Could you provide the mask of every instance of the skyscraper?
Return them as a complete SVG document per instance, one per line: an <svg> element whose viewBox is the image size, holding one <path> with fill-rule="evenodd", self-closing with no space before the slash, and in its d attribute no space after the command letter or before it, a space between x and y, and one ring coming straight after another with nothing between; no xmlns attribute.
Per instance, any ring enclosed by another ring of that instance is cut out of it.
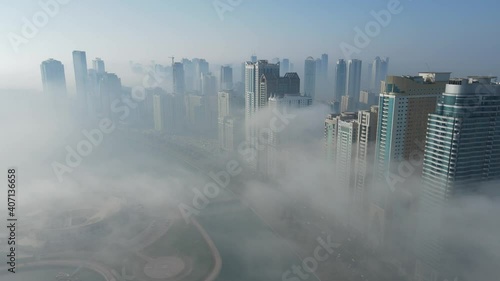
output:
<svg viewBox="0 0 500 281"><path fill-rule="evenodd" d="M44 93L53 105L55 110L59 112L63 111L66 104L67 93L65 76L63 64L59 61L50 58L50 59L42 62L40 66Z"/></svg>
<svg viewBox="0 0 500 281"><path fill-rule="evenodd" d="M322 64L321 62L322 68L322 72L321 72L324 82L326 82L328 78L329 66L328 54L322 54L321 57Z"/></svg>
<svg viewBox="0 0 500 281"><path fill-rule="evenodd" d="M309 57L305 60L304 77L304 95L310 97L314 100L316 92L316 62L313 57Z"/></svg>
<svg viewBox="0 0 500 281"><path fill-rule="evenodd" d="M398 173L394 170L401 161L408 160L411 154L417 151L421 151L421 144L425 143L427 124L427 115L434 112L437 99L445 90L445 86L450 77L450 72L445 72L441 73L435 72L421 73L417 76L388 76L386 81L382 82L385 92L381 93L379 100L379 114L378 119L379 124L377 132L376 167L383 179L391 173Z"/></svg>
<svg viewBox="0 0 500 281"><path fill-rule="evenodd" d="M257 61L257 57L255 54L251 56L250 60L252 63L256 63Z"/></svg>
<svg viewBox="0 0 500 281"><path fill-rule="evenodd" d="M274 85L271 81L275 81L279 78L279 64L271 64L266 60L260 60L256 63L248 62L246 64L245 101L245 134L247 142L252 147L256 148L259 144L257 139L260 128L256 117L267 105L271 92L267 90L268 86ZM249 162L250 166L256 170L261 171L265 164L265 159L262 151L257 151L256 157ZM266 81L270 81L270 83L268 85Z"/></svg>
<svg viewBox="0 0 500 281"><path fill-rule="evenodd" d="M336 160L338 140L339 121L354 120L356 119L356 113L352 112L344 112L339 114L329 114L325 120L325 152L326 160L335 166Z"/></svg>
<svg viewBox="0 0 500 281"><path fill-rule="evenodd" d="M186 92L191 92L195 90L195 80L196 72L195 65L191 60L183 58L181 62L183 66L184 71L185 89Z"/></svg>
<svg viewBox="0 0 500 281"><path fill-rule="evenodd" d="M195 73L194 90L201 92L201 80L202 74L207 74L209 71L209 63L204 59L197 59L197 58L192 60L195 65Z"/></svg>
<svg viewBox="0 0 500 281"><path fill-rule="evenodd" d="M340 111L342 112L346 112L350 111L351 108L352 110L353 98L349 96L342 96L341 102L340 105Z"/></svg>
<svg viewBox="0 0 500 281"><path fill-rule="evenodd" d="M346 83L347 75L346 77L347 69L345 60L341 59L340 58L337 62L336 67L336 84L334 100L341 102L342 96L344 96L346 92Z"/></svg>
<svg viewBox="0 0 500 281"><path fill-rule="evenodd" d="M345 216L349 218L349 225L356 228L360 231L364 231L364 223L368 215L367 206L370 191L368 187L371 183L372 170L371 168L373 161L376 136L378 106L373 106L370 110L355 112L343 112L340 114L332 114L328 115L325 121L325 158L331 166L331 170L334 171L333 176L339 188L338 192L342 192L347 204L343 209L345 212Z"/></svg>
<svg viewBox="0 0 500 281"><path fill-rule="evenodd" d="M348 111L354 111L358 110L359 96L360 95L361 77L362 64L361 60L353 59L348 61L347 66L346 94L348 96L352 98L352 103L349 104Z"/></svg>
<svg viewBox="0 0 500 281"><path fill-rule="evenodd" d="M205 74L201 74L201 95L206 96L214 96L217 94L216 85L216 80L215 76L211 75L213 74L209 72Z"/></svg>
<svg viewBox="0 0 500 281"><path fill-rule="evenodd" d="M381 81L385 80L388 73L388 68L389 58L383 59L385 60L380 59L380 57L376 57L372 64L370 82L370 90L376 93L380 93L380 89Z"/></svg>
<svg viewBox="0 0 500 281"><path fill-rule="evenodd" d="M105 65L104 61L100 58L95 58L93 61L93 68L96 72L98 74L102 74L106 72L105 69Z"/></svg>
<svg viewBox="0 0 500 281"><path fill-rule="evenodd" d="M387 57L383 60L382 61L381 70L380 81L384 81L389 73L388 71L389 69L389 57ZM380 89L379 88L375 89L377 90L376 93L378 94L380 93ZM380 84L381 83L377 84L380 85Z"/></svg>
<svg viewBox="0 0 500 281"><path fill-rule="evenodd" d="M340 186L346 193L351 200L352 197L352 188L354 185L355 175L354 171L355 167L355 160L358 136L358 119L357 113L353 113L352 118L347 118L338 122L337 143L337 149L335 159L335 169L338 182Z"/></svg>
<svg viewBox="0 0 500 281"><path fill-rule="evenodd" d="M293 72L287 72L283 77L279 77L278 84L278 88L275 93L275 96L281 96L282 94L295 95L300 95L300 79L297 73Z"/></svg>
<svg viewBox="0 0 500 281"><path fill-rule="evenodd" d="M221 66L220 75L220 82L219 84L221 92L223 90L229 90L233 89L233 71L231 67L229 66Z"/></svg>
<svg viewBox="0 0 500 281"><path fill-rule="evenodd" d="M370 110L358 111L358 130L356 154L354 189L354 201L359 206L367 206L368 187L372 180L373 169L371 168L375 157L375 149L378 118L378 106L372 106Z"/></svg>
<svg viewBox="0 0 500 281"><path fill-rule="evenodd" d="M361 91L360 94L360 99L359 104L360 110L367 110L373 105L379 104L378 103L378 94L373 93L375 92L365 91Z"/></svg>
<svg viewBox="0 0 500 281"><path fill-rule="evenodd" d="M147 93L152 99L152 110L154 129L163 133L171 134L174 128L175 106L172 95L167 93L161 88L157 87L147 89Z"/></svg>
<svg viewBox="0 0 500 281"><path fill-rule="evenodd" d="M330 164L332 173L332 180L334 179L338 188L337 192L341 197L346 199L347 205L342 208L342 216L346 218L350 216L351 211L352 193L352 188L354 184L354 174L356 150L357 148L356 144L358 137L357 113L353 112L344 112L340 114L332 114L328 115L325 121L325 154L327 162Z"/></svg>
<svg viewBox="0 0 500 281"><path fill-rule="evenodd" d="M286 74L286 73L290 72L290 64L289 59L285 58L281 61L280 66L280 73Z"/></svg>
<svg viewBox="0 0 500 281"><path fill-rule="evenodd" d="M467 79L453 79L447 84L443 95L439 97L435 112L430 113L427 124L427 140L425 146L422 177L423 181L419 208L420 212L419 223L417 235L417 261L415 275L416 281L429 281L442 280L462 274L455 271L463 267L463 257L455 265L453 260L447 257L446 253L452 252L467 256L471 253L459 252L460 245L455 245L446 242L452 239L457 239L457 234L453 231L444 232L447 219L444 209L456 199L482 193L482 184L500 180L500 85L491 83L494 77L482 77L474 76ZM477 264L498 266L498 259L488 257L483 260L477 260L471 256L475 263L466 263L468 270L481 270L472 268ZM447 272L447 268L454 268L455 272ZM483 218L487 224L495 222Z"/></svg>
<svg viewBox="0 0 500 281"><path fill-rule="evenodd" d="M322 99L323 95L323 86L324 82L322 61L321 58L317 58L315 62L316 67L315 74L316 72L315 79L315 97L318 99Z"/></svg>
<svg viewBox="0 0 500 281"><path fill-rule="evenodd" d="M79 112L80 117L85 117L88 112L88 99L87 94L88 90L87 88L88 76L87 72L88 72L87 68L86 53L82 51L73 51L72 56L73 54L73 61L75 76L76 91L77 103L77 109Z"/></svg>
<svg viewBox="0 0 500 281"><path fill-rule="evenodd" d="M263 75L266 74L275 75L273 76L279 77L279 65L275 64L271 64L266 60L260 60L255 63L251 62L247 62L245 68L245 118L246 126L250 126L255 116L263 107L267 105L268 96L266 92L261 91L260 83ZM251 137L253 134L247 131L247 137Z"/></svg>
<svg viewBox="0 0 500 281"><path fill-rule="evenodd" d="M414 76L388 76L386 80L382 82L382 88L386 90L379 96L379 106L376 149L375 147L374 179L377 197L373 198L371 207L374 213L370 215L378 220L383 218L383 231L379 232L375 229L369 231L378 232L379 237L374 240L375 245L392 247L401 251L410 249L407 242L414 233L412 225L407 225L408 221L406 218L415 212L416 190L411 188L413 180L418 181L419 170L423 146L426 137L427 121L428 114L435 111L437 99L445 90L445 86L450 77L450 73L427 72ZM406 174L405 180L401 180L401 165L407 161L411 163L413 176Z"/></svg>
<svg viewBox="0 0 500 281"><path fill-rule="evenodd" d="M185 80L184 69L183 64L179 62L175 62L173 65L173 92L176 94L185 94Z"/></svg>
<svg viewBox="0 0 500 281"><path fill-rule="evenodd" d="M122 94L122 89L121 80L116 74L110 73L106 73L98 76L97 95L97 103L96 108L102 117L111 118L116 121L117 116L112 114L111 106L114 101L120 101Z"/></svg>
<svg viewBox="0 0 500 281"><path fill-rule="evenodd" d="M243 121L244 101L244 96L238 96L233 90L228 90L218 92L218 118L219 144L221 149L232 153L244 139Z"/></svg>

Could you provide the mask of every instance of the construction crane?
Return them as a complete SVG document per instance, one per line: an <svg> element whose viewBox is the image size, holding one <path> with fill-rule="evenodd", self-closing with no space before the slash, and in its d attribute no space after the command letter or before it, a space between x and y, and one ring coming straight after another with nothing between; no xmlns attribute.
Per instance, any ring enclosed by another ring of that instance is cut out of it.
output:
<svg viewBox="0 0 500 281"><path fill-rule="evenodd" d="M171 58L171 63L173 67L174 63L174 56L169 57L167 58Z"/></svg>

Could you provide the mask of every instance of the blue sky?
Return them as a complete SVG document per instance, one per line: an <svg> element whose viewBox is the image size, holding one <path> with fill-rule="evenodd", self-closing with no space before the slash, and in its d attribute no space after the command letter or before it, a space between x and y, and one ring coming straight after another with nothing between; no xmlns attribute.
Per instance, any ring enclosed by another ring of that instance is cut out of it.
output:
<svg viewBox="0 0 500 281"><path fill-rule="evenodd" d="M353 44L355 26L362 28L374 18L369 12L384 10L391 0L238 0L70 0L68 4L60 5L60 10L25 44L19 45L19 51L15 53L9 40L9 34L22 35L23 17L30 19L42 9L38 1L27 0L23 1L0 0L0 84L0 88L15 88L33 84L32 88L40 88L39 65L42 60L52 57L60 60L65 64L68 80L72 79L71 50L86 50L88 58L101 57L106 61L109 70L120 74L130 60L144 62L154 60L160 63L168 63L171 55L179 59L183 57L205 57L209 62L219 64L240 62L247 59L254 51L260 58L289 57L300 69L305 58L310 55L316 57L323 53L329 53L331 62L344 56L339 47L342 42ZM427 63L432 71L451 71L458 75L477 74L500 74L500 64L497 54L500 49L499 22L498 12L500 5L497 1L462 1L400 0L401 13L393 15L389 25L382 28L366 47L352 57L361 58L366 62L378 55L391 57L391 74L405 74L427 69ZM221 3L238 3L220 18L214 6L217 1Z"/></svg>

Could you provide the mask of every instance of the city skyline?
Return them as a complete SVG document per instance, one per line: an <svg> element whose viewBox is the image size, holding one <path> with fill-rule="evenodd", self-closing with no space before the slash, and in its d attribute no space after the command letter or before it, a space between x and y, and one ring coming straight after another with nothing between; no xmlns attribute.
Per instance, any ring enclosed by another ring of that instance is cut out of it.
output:
<svg viewBox="0 0 500 281"><path fill-rule="evenodd" d="M169 56L184 57L203 57L215 65L237 64L247 60L253 52L260 58L286 57L295 63L296 69L303 69L302 64L307 57L327 53L333 62L339 59L347 59L340 47L343 42L355 46L355 27L362 29L375 18L371 13L386 10L389 1L356 1L351 5L321 1L311 4L304 1L296 1L289 3L277 24L260 28L259 22L250 29L245 24L250 23L250 14L257 11L264 16L277 8L281 9L280 4L257 1L244 1L225 12L222 21L212 1L185 1L155 2L147 5L131 2L121 5L116 0L99 4L98 16L113 12L113 18L96 16L91 23L84 18L94 6L92 1L71 1L59 7L59 11L24 44L19 45L18 53L13 49L9 33L22 36L23 18L31 20L35 13L42 10L37 1L5 3L0 15L1 20L0 33L5 35L0 44L1 59L0 74L11 78L0 81L0 89L24 88L41 90L39 78L33 70L32 60L41 61L53 57L67 66L71 60L71 50L86 50L88 58L99 57L104 59L111 72L120 72L127 84L129 80L129 61L147 63L152 60L165 65L170 64ZM483 26L479 21L461 22L455 14L464 13L479 18L494 17L493 12L498 3L488 0L491 9L481 9L481 5L457 5L455 13L448 13L446 5L429 1L423 4L400 0L401 13L391 15L391 21L358 53L353 54L352 58L370 61L376 56L391 57L391 74L407 74L422 71L449 71L463 77L471 73L479 75L500 75L490 57L496 54L500 44L482 32ZM240 39L253 35L255 30L261 30L261 35L269 44L263 45L243 43ZM425 14L428 18L425 25L419 25L417 18ZM110 24L115 17L120 22L125 20L129 23L123 26ZM316 15L304 22L299 15L308 13ZM406 38L395 44L388 43L394 37ZM73 84L74 75L68 75L68 84ZM18 78L22 72L30 83ZM459 39L464 32L468 34L467 40ZM268 9L260 9L263 3L267 5ZM116 36L116 34L129 34L130 36ZM199 36L185 36L188 34L199 34ZM274 36L279 29L281 36ZM476 42L488 42L487 46ZM172 39L180 44L171 44ZM303 34L299 38L292 34ZM202 51L198 46L204 46Z"/></svg>

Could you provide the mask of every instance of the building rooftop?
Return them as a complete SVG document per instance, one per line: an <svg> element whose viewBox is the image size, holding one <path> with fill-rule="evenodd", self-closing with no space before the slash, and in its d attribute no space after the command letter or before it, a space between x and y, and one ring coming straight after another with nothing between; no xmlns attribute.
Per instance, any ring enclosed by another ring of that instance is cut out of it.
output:
<svg viewBox="0 0 500 281"><path fill-rule="evenodd" d="M289 78L299 78L299 75L295 72L288 72L282 77Z"/></svg>

